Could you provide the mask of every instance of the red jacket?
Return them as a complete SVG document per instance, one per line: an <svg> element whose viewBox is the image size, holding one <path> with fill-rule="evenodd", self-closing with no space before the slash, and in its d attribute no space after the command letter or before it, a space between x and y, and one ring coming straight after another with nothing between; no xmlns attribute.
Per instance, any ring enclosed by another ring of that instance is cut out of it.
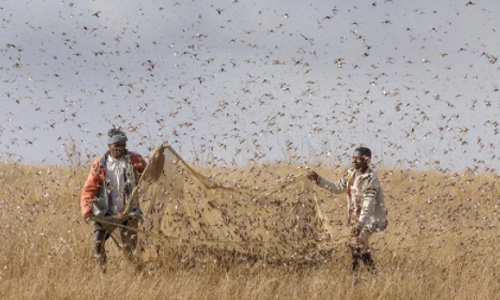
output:
<svg viewBox="0 0 500 300"><path fill-rule="evenodd" d="M102 159L108 155L106 154L97 159L93 164L91 170L89 174L86 182L82 190L80 202L81 204L81 212L83 217L85 218L89 217L92 213L93 209L93 205L89 201L97 198L98 192L100 188L105 186L106 178L106 165L104 160ZM144 170L147 164L145 160L139 154L132 152L128 152L127 155L129 155L132 165L133 172L136 173L141 174Z"/></svg>

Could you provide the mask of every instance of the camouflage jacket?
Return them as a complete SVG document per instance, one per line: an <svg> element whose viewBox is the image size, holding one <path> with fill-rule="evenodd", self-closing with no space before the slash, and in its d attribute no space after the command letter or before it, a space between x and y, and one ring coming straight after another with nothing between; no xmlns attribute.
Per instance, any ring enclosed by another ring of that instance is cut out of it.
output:
<svg viewBox="0 0 500 300"><path fill-rule="evenodd" d="M317 180L318 185L327 189L336 194L347 193L348 219L348 225L356 226L361 230L366 227L370 232L376 232L385 230L387 223L385 201L378 177L372 169L368 168L363 174L356 174L354 169L349 169L345 175L337 182L331 182L319 176Z"/></svg>

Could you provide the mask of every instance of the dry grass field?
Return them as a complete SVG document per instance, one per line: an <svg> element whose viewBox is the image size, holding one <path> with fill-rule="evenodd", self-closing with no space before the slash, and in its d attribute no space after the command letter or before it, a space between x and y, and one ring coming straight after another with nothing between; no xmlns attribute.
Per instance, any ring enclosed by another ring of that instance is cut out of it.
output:
<svg viewBox="0 0 500 300"><path fill-rule="evenodd" d="M102 276L92 257L92 227L81 218L79 210L79 194L87 174L85 169L72 170L45 166L27 166L1 164L0 179L0 299L309 299L500 299L500 282L498 274L500 265L500 240L499 215L500 197L499 176L492 174L462 174L382 169L377 169L385 193L388 210L389 226L386 232L374 235L372 241L377 270L374 274L363 269L356 275L349 270L350 256L345 250L335 252L330 263L306 267L260 264L221 265L214 263L187 268L151 268L140 272L124 260L111 242L107 244L109 263L108 272ZM318 196L332 220L344 218L345 208L345 197L333 195L316 187ZM272 166L262 167L261 173L271 172L285 177L289 173L300 174L301 170ZM315 171L332 180L339 178L340 170L324 167ZM222 182L231 182L231 170L213 177ZM339 235L348 233L346 227L338 225ZM210 174L214 170L201 171Z"/></svg>

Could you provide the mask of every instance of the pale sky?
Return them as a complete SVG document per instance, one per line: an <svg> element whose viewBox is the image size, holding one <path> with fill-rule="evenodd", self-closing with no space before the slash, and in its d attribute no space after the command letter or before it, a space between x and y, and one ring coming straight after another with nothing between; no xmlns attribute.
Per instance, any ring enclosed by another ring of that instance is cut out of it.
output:
<svg viewBox="0 0 500 300"><path fill-rule="evenodd" d="M64 165L68 160L62 144L73 138L85 162L105 153L108 129L113 125L124 128L129 137L128 148L147 156L149 147L166 140L191 162L197 154L202 162L230 166L254 161L291 160L298 163L320 161L334 165L345 165L354 148L361 145L371 147L376 165L461 170L468 168L500 168L500 157L496 153L500 99L499 94L500 2L496 1L310 1L150 1L0 1L0 74L0 160Z"/></svg>

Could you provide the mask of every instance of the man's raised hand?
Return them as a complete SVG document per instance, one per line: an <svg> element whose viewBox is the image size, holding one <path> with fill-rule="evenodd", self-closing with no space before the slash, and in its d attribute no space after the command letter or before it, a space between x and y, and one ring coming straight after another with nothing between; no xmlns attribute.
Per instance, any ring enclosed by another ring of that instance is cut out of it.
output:
<svg viewBox="0 0 500 300"><path fill-rule="evenodd" d="M309 180L317 182L317 180L319 176L315 171L310 171L307 175L307 177Z"/></svg>

